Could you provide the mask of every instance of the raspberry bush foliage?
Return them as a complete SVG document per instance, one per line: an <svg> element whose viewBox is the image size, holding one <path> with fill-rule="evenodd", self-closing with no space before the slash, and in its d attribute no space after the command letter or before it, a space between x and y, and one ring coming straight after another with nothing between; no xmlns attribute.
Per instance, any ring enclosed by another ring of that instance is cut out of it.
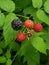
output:
<svg viewBox="0 0 49 65"><path fill-rule="evenodd" d="M49 65L49 0L0 0L0 65Z"/></svg>

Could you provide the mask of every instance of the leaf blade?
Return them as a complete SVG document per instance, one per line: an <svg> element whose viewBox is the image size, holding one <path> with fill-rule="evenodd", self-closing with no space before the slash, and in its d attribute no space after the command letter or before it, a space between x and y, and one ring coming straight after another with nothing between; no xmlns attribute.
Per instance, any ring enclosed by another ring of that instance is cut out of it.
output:
<svg viewBox="0 0 49 65"><path fill-rule="evenodd" d="M42 5L42 0L32 0L33 7L36 8L40 8Z"/></svg>
<svg viewBox="0 0 49 65"><path fill-rule="evenodd" d="M36 37L32 38L32 44L38 51L43 53L46 54L46 45L43 40L43 39L39 37Z"/></svg>
<svg viewBox="0 0 49 65"><path fill-rule="evenodd" d="M14 2L10 0L11 1L7 0L1 0L3 1L0 0L0 8L8 12L13 12L15 10L15 6Z"/></svg>
<svg viewBox="0 0 49 65"><path fill-rule="evenodd" d="M44 22L49 25L49 18L45 13L43 10L39 9L36 14L39 20L42 20L40 21Z"/></svg>

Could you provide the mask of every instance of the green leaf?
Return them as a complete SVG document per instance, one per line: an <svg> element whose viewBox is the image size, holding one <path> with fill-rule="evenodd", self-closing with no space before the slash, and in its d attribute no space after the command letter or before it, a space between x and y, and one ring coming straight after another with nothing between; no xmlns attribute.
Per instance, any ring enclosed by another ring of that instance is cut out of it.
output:
<svg viewBox="0 0 49 65"><path fill-rule="evenodd" d="M1 28L4 24L5 20L5 15L2 13L0 13L0 26Z"/></svg>
<svg viewBox="0 0 49 65"><path fill-rule="evenodd" d="M31 6L28 7L23 10L24 15L32 14L30 15L35 16L35 14L37 10Z"/></svg>
<svg viewBox="0 0 49 65"><path fill-rule="evenodd" d="M42 5L42 0L32 0L33 7L36 8L40 8Z"/></svg>
<svg viewBox="0 0 49 65"><path fill-rule="evenodd" d="M28 65L36 65L38 64L34 61L30 60L28 61Z"/></svg>
<svg viewBox="0 0 49 65"><path fill-rule="evenodd" d="M3 52L3 51L0 47L0 54L4 53Z"/></svg>
<svg viewBox="0 0 49 65"><path fill-rule="evenodd" d="M6 63L6 65L11 65L12 60L10 59L8 59Z"/></svg>
<svg viewBox="0 0 49 65"><path fill-rule="evenodd" d="M6 62L6 58L3 56L1 56L0 59L0 63L5 63Z"/></svg>
<svg viewBox="0 0 49 65"><path fill-rule="evenodd" d="M6 41L1 41L0 44L0 48L4 49L5 47L6 49L7 43L4 42Z"/></svg>
<svg viewBox="0 0 49 65"><path fill-rule="evenodd" d="M30 40L27 40L23 42L22 45L22 46L19 53L20 55L24 55L24 57L28 63L32 65L32 64L30 63L35 62L34 64L38 64L40 62L39 59L40 61L40 56L38 52L37 51L36 49L35 51L35 47L34 49L30 41Z"/></svg>
<svg viewBox="0 0 49 65"><path fill-rule="evenodd" d="M5 41L8 45L9 42L10 44L12 40L13 42L16 38L16 33L17 35L18 31L16 31L12 28L11 23L13 19L17 19L16 15L13 13L9 13L6 17L5 23L3 28L3 32Z"/></svg>
<svg viewBox="0 0 49 65"><path fill-rule="evenodd" d="M13 41L9 44L10 49L12 49L14 51L19 51L20 47L18 43Z"/></svg>
<svg viewBox="0 0 49 65"><path fill-rule="evenodd" d="M43 4L44 4L46 0L43 0Z"/></svg>
<svg viewBox="0 0 49 65"><path fill-rule="evenodd" d="M39 20L36 15L36 13L37 9L36 9L31 6L28 7L23 10L24 15L26 16L30 14L31 15L33 20L35 21L33 22L39 21Z"/></svg>
<svg viewBox="0 0 49 65"><path fill-rule="evenodd" d="M38 32L40 33L35 32L36 37L37 36L40 36L45 35L45 32Z"/></svg>
<svg viewBox="0 0 49 65"><path fill-rule="evenodd" d="M38 51L43 53L46 54L46 45L43 40L42 38L34 36L36 37L32 38L32 44Z"/></svg>
<svg viewBox="0 0 49 65"><path fill-rule="evenodd" d="M8 12L13 12L15 10L15 6L14 2L10 0L11 1L7 0L0 0L0 8Z"/></svg>
<svg viewBox="0 0 49 65"><path fill-rule="evenodd" d="M36 14L39 20L43 21L44 22L49 25L49 18L44 11L40 9L41 10L38 10Z"/></svg>
<svg viewBox="0 0 49 65"><path fill-rule="evenodd" d="M44 9L49 15L49 0L46 0L44 4Z"/></svg>
<svg viewBox="0 0 49 65"><path fill-rule="evenodd" d="M16 8L16 12L20 12L21 10L25 8L29 5L31 5L31 0L12 0L15 2Z"/></svg>
<svg viewBox="0 0 49 65"><path fill-rule="evenodd" d="M44 39L46 44L46 47L49 51L49 32L48 32L44 35L42 35L43 39Z"/></svg>
<svg viewBox="0 0 49 65"><path fill-rule="evenodd" d="M10 59L11 57L10 49L9 51L8 49L5 55L7 59Z"/></svg>

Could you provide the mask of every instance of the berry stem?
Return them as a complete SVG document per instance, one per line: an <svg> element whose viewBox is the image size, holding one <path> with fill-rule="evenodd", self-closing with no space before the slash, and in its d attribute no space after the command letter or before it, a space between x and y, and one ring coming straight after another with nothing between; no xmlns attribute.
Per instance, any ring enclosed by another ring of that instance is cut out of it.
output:
<svg viewBox="0 0 49 65"><path fill-rule="evenodd" d="M27 29L25 27L23 31L25 33Z"/></svg>
<svg viewBox="0 0 49 65"><path fill-rule="evenodd" d="M22 17L28 19L29 19L29 17L18 14L16 14L17 16Z"/></svg>
<svg viewBox="0 0 49 65"><path fill-rule="evenodd" d="M21 30L23 33L24 27L24 25Z"/></svg>

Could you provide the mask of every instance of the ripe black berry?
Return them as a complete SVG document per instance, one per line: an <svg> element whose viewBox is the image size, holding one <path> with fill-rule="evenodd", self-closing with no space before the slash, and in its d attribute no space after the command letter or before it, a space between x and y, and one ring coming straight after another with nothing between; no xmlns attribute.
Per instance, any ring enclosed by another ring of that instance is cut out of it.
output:
<svg viewBox="0 0 49 65"><path fill-rule="evenodd" d="M15 30L17 30L21 29L22 25L22 22L19 20L14 19L11 24L12 24L12 28Z"/></svg>

